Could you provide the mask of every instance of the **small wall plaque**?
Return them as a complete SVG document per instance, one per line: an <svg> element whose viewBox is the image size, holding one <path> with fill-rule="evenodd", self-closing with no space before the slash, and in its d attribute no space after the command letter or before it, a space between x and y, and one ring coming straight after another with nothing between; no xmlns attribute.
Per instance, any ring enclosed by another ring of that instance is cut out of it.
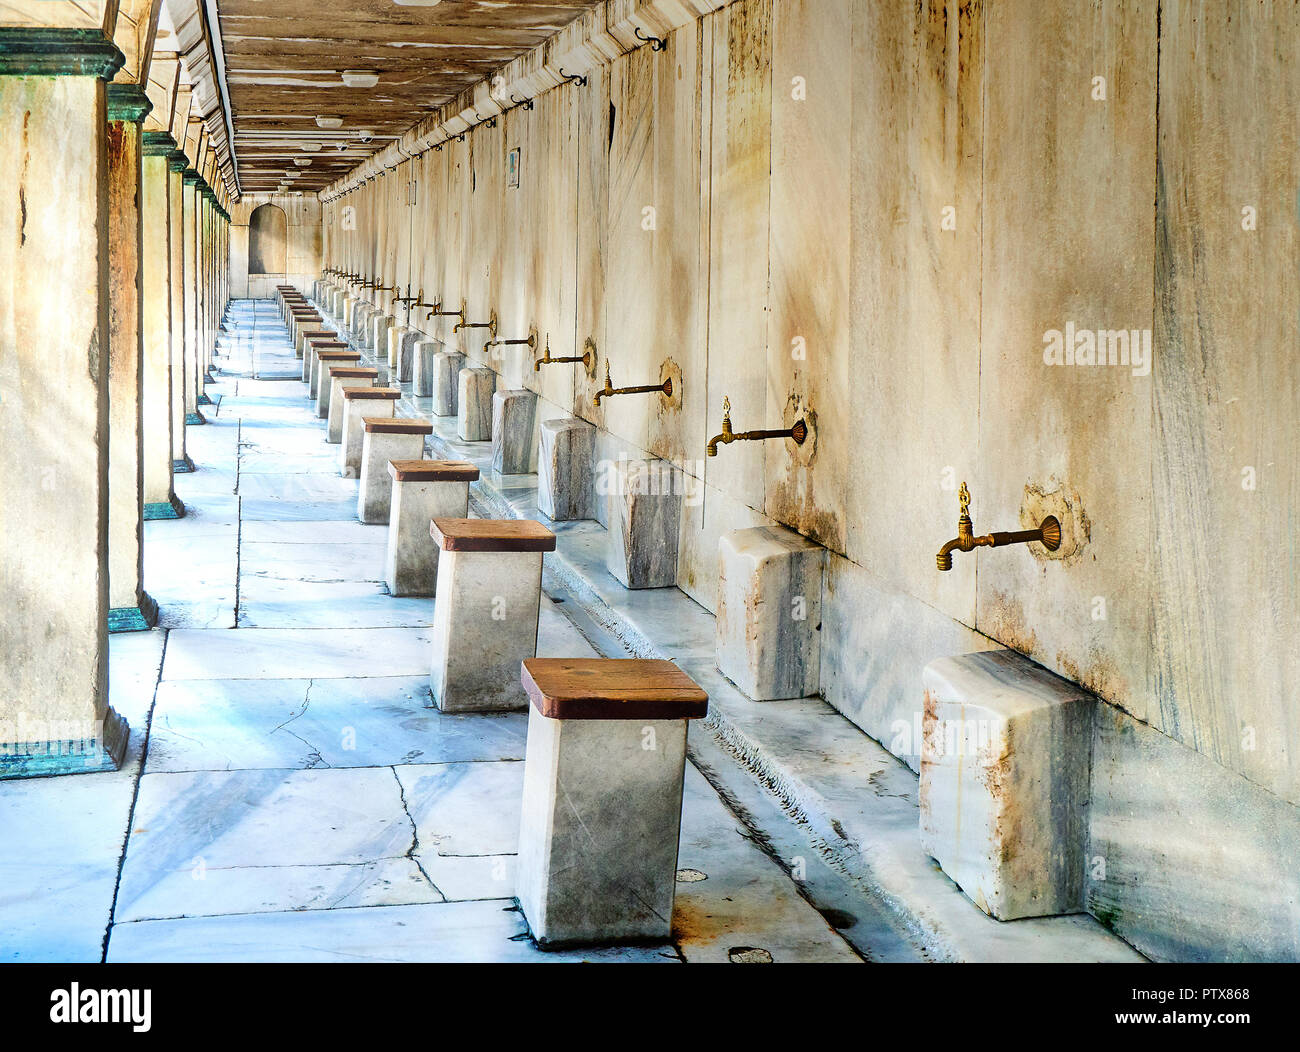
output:
<svg viewBox="0 0 1300 1052"><path fill-rule="evenodd" d="M508 152L507 169L507 189L518 189L520 186L520 171L521 149L516 148Z"/></svg>

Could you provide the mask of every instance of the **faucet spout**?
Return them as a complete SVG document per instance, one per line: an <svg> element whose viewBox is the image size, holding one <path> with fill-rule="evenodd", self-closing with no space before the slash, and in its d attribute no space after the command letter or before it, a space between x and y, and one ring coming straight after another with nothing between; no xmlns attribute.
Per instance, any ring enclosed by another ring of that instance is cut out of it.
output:
<svg viewBox="0 0 1300 1052"><path fill-rule="evenodd" d="M730 404L729 397L724 397L724 413L721 433L709 441L706 447L706 456L717 457L719 444L729 444L741 441L761 441L773 439L791 439L801 446L808 438L808 427L803 419L798 420L790 429L761 429L737 433L733 431L730 415Z"/></svg>
<svg viewBox="0 0 1300 1052"><path fill-rule="evenodd" d="M958 523L958 536L944 544L936 556L937 569L946 573L952 569L952 552L957 551L969 552L978 547L999 547L1022 543L1039 542L1050 551L1058 550L1061 543L1061 528L1059 520L1054 516L1044 517L1038 529L1009 532L994 532L980 536L975 536L969 512L970 496L967 486L964 481L960 487L959 496L961 510Z"/></svg>

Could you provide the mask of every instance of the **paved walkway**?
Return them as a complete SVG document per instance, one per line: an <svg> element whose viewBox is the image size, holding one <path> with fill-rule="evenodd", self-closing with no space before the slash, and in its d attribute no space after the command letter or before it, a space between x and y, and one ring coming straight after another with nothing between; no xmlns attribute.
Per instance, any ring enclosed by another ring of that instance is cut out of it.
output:
<svg viewBox="0 0 1300 1052"><path fill-rule="evenodd" d="M188 429L194 474L176 476L187 517L146 525L146 585L163 610L157 631L111 637L109 697L133 727L128 760L117 773L0 783L0 961L315 960L458 961L582 960L677 961L856 961L860 959L693 765L687 770L674 940L659 947L543 955L531 943L512 900L526 714L445 716L430 707L427 682L433 600L392 599L381 585L386 529L356 522L356 481L338 477L338 447L326 444L274 305L244 301L233 304L207 426ZM583 656L595 653L560 605L543 598L539 649L542 656Z"/></svg>

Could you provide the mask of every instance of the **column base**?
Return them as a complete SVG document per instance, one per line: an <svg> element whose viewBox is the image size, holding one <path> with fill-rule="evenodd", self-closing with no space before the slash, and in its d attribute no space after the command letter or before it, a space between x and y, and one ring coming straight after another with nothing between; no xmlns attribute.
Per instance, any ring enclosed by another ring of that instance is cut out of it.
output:
<svg viewBox="0 0 1300 1052"><path fill-rule="evenodd" d="M143 514L144 521L152 521L184 518L186 511L183 502L174 494L169 501L165 502L148 503L144 505ZM188 470L193 470L192 463Z"/></svg>
<svg viewBox="0 0 1300 1052"><path fill-rule="evenodd" d="M196 470L195 466L191 458L186 454L183 458L174 460L173 463L173 473L191 473Z"/></svg>
<svg viewBox="0 0 1300 1052"><path fill-rule="evenodd" d="M212 405L214 404L210 397L205 393L199 395L197 399L197 405ZM210 383L215 382L209 377L205 377L205 383Z"/></svg>
<svg viewBox="0 0 1300 1052"><path fill-rule="evenodd" d="M108 617L108 632L113 633L148 631L158 623L158 604L148 594L142 591L138 606L110 609Z"/></svg>
<svg viewBox="0 0 1300 1052"><path fill-rule="evenodd" d="M192 426L203 425L208 423L202 414L196 411L192 413L187 413L184 421L187 426Z"/></svg>
<svg viewBox="0 0 1300 1052"><path fill-rule="evenodd" d="M54 776L66 774L92 773L118 770L125 755L130 733L128 723L109 707L102 724L102 738L49 742L6 744L0 743L0 780Z"/></svg>

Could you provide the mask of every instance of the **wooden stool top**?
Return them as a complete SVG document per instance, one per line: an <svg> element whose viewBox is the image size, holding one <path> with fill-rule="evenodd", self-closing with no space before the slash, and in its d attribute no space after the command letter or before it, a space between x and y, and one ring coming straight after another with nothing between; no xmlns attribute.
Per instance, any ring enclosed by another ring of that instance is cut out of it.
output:
<svg viewBox="0 0 1300 1052"><path fill-rule="evenodd" d="M353 361L360 360L362 356L359 352L344 350L318 350L317 357L322 361L343 361L348 360Z"/></svg>
<svg viewBox="0 0 1300 1052"><path fill-rule="evenodd" d="M376 379L378 375L378 369L371 367L366 367L327 365L330 378L363 378Z"/></svg>
<svg viewBox="0 0 1300 1052"><path fill-rule="evenodd" d="M467 519L442 518L432 520L429 533L444 551L497 552L554 551L556 547L555 535L540 523L533 520L507 519Z"/></svg>
<svg viewBox="0 0 1300 1052"><path fill-rule="evenodd" d="M313 347L324 350L337 349L346 349L350 345L345 341L339 340L327 337L312 337L308 336L308 341Z"/></svg>
<svg viewBox="0 0 1300 1052"><path fill-rule="evenodd" d="M310 330L301 334L306 338L314 342L314 338L318 338L322 339L331 338L337 336L336 332L328 330Z"/></svg>
<svg viewBox="0 0 1300 1052"><path fill-rule="evenodd" d="M616 720L666 720L703 718L708 712L708 694L669 660L575 659L529 658L522 663L521 682L540 714L555 719Z"/></svg>
<svg viewBox="0 0 1300 1052"><path fill-rule="evenodd" d="M355 387L344 389L342 393L345 400L395 400L400 399L402 393L400 388L378 387ZM336 371L332 375L339 375Z"/></svg>
<svg viewBox="0 0 1300 1052"><path fill-rule="evenodd" d="M430 460L402 460L389 462L389 473L397 482L423 482L438 481L469 482L478 480L480 476L479 469L470 463L462 461Z"/></svg>
<svg viewBox="0 0 1300 1052"><path fill-rule="evenodd" d="M433 433L433 424L420 420L411 418L383 417L364 418L364 429L366 433L397 434L413 434L428 435Z"/></svg>

